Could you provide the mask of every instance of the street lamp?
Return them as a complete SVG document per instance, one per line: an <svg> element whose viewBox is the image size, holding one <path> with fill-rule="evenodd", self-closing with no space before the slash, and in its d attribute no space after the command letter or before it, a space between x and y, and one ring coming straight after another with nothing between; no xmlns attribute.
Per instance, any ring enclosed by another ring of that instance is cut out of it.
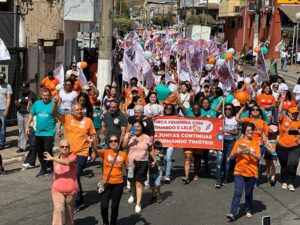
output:
<svg viewBox="0 0 300 225"><path fill-rule="evenodd" d="M297 20L297 28L296 43L296 58L297 56L299 51L298 50L298 43L299 39L298 41L299 28L300 16L300 12L297 12L295 15L295 16Z"/></svg>

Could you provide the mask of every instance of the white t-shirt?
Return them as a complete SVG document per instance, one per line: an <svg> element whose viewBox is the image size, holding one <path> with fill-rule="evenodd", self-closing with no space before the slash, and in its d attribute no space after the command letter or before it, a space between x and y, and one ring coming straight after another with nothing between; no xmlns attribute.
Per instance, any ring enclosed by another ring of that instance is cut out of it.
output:
<svg viewBox="0 0 300 225"><path fill-rule="evenodd" d="M64 89L62 89L61 91L60 89L59 96L62 100L60 108L62 109L64 114L69 114L71 111L72 102L73 104L75 101L76 96L77 98L77 92L75 91L71 91L70 93L66 93Z"/></svg>
<svg viewBox="0 0 300 225"><path fill-rule="evenodd" d="M280 96L279 92L276 92L272 91L272 94L276 101L277 102L279 98L279 94Z"/></svg>
<svg viewBox="0 0 300 225"><path fill-rule="evenodd" d="M279 91L280 92L288 90L288 86L284 83L283 83L279 84L278 92Z"/></svg>
<svg viewBox="0 0 300 225"><path fill-rule="evenodd" d="M300 84L296 84L293 90L293 92L295 95L295 97L296 101L300 101Z"/></svg>
<svg viewBox="0 0 300 225"><path fill-rule="evenodd" d="M296 61L299 62L300 62L300 52L297 53L297 57Z"/></svg>
<svg viewBox="0 0 300 225"><path fill-rule="evenodd" d="M11 85L5 82L2 84L0 84L0 109L4 109L5 111L7 102L7 97L8 95L12 95L12 89Z"/></svg>
<svg viewBox="0 0 300 225"><path fill-rule="evenodd" d="M233 117L229 118L225 117L224 124L224 140L233 140L237 137L233 135L232 135L228 133L225 132L227 131L231 131L240 129L239 128L239 124L234 115Z"/></svg>
<svg viewBox="0 0 300 225"><path fill-rule="evenodd" d="M153 115L152 111L151 110L151 104L149 103L145 106L144 107L144 115L147 116L162 116L163 114L164 108L160 105L156 104L154 104L158 106L158 115Z"/></svg>
<svg viewBox="0 0 300 225"><path fill-rule="evenodd" d="M187 91L187 93L183 94L185 93L180 93L180 98L182 105L186 108L190 108L190 101L189 103L190 99L190 95Z"/></svg>

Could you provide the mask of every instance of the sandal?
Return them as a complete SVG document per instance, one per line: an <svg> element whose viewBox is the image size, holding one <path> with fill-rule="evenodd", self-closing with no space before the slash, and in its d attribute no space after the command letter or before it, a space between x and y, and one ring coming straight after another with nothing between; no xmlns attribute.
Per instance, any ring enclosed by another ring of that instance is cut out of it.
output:
<svg viewBox="0 0 300 225"><path fill-rule="evenodd" d="M189 179L183 178L182 179L183 183L185 184L189 184L190 183Z"/></svg>

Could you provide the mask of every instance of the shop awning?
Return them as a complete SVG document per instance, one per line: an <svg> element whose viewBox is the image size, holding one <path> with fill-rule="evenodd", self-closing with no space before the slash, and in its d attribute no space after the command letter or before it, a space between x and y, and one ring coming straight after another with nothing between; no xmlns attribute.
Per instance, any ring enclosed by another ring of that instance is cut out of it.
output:
<svg viewBox="0 0 300 225"><path fill-rule="evenodd" d="M280 9L293 23L297 23L296 13L299 12L300 12L300 5L294 5L290 6L292 5L286 6L287 5L282 5L279 7Z"/></svg>

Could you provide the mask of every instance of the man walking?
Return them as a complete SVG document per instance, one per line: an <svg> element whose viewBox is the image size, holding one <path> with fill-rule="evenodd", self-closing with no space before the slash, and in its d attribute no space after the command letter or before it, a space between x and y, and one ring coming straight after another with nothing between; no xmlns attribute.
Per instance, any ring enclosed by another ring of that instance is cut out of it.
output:
<svg viewBox="0 0 300 225"><path fill-rule="evenodd" d="M19 153L25 151L27 146L28 137L25 133L25 129L27 120L29 114L27 110L28 103L30 100L33 104L36 100L36 96L34 92L30 90L30 86L29 82L25 81L21 83L21 93L15 101L15 105L17 106L17 110L18 128L19 132L18 141L18 148L17 153Z"/></svg>
<svg viewBox="0 0 300 225"><path fill-rule="evenodd" d="M59 120L62 123L64 123L65 138L70 142L70 152L76 153L77 157L77 178L79 189L76 200L74 209L74 213L79 211L83 206L84 203L82 187L80 179L81 174L86 164L89 153L89 148L92 141L92 149L97 150L96 132L94 127L93 122L90 118L84 116L84 111L83 113L82 105L78 103L73 103L71 110L71 114L65 115L58 112L58 98L56 95L54 98L53 113Z"/></svg>
<svg viewBox="0 0 300 225"><path fill-rule="evenodd" d="M6 121L10 105L11 101L12 89L11 85L6 82L5 83L6 75L6 74L2 72L0 72L0 118L2 125L1 129L0 130L0 150L3 150L5 146L6 142Z"/></svg>
<svg viewBox="0 0 300 225"><path fill-rule="evenodd" d="M26 128L26 134L29 135L30 133L30 125L32 121L34 116L36 116L36 126L35 139L37 148L36 149L38 156L40 162L41 168L40 172L35 177L42 177L50 174L49 173L48 169L53 169L53 163L47 163L44 158L44 152L48 152L52 156L52 151L54 144L54 138L56 131L56 121L55 117L52 112L53 101L51 99L51 93L49 89L44 89L42 93L42 100L39 100L34 103L31 108L30 113L28 117Z"/></svg>

